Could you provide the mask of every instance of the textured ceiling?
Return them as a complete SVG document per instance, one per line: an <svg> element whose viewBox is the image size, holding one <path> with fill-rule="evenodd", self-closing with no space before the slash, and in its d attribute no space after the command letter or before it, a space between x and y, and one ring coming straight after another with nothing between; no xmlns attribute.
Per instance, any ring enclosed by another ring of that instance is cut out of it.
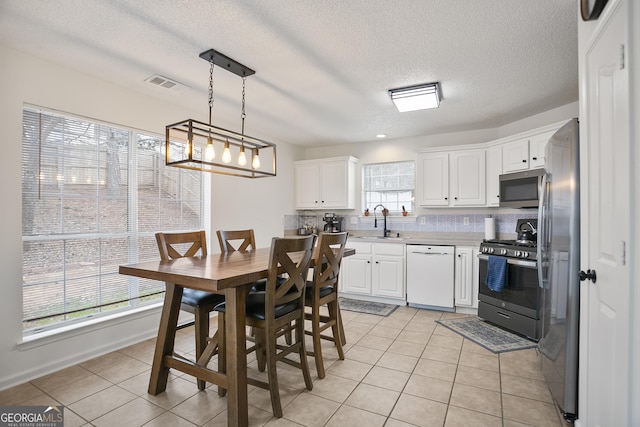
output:
<svg viewBox="0 0 640 427"><path fill-rule="evenodd" d="M0 0L0 43L117 83L119 85L185 106L202 105L202 116L193 119L208 120L207 93L209 65L197 55L211 47L257 71L247 79L247 109L246 132L253 136L300 145L340 144L375 140L375 134L384 133L393 138L496 127L578 100L577 2L573 0L215 0ZM214 72L214 124L239 130L240 118L241 78L218 68ZM439 109L398 113L387 94L388 89L435 81L441 84L442 101ZM191 87L181 94L165 91L143 82L156 73Z"/></svg>

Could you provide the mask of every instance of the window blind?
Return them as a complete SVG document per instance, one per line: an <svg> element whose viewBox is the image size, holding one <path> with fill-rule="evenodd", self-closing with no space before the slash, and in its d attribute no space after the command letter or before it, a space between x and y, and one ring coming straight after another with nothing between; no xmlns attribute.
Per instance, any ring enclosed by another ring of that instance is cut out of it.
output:
<svg viewBox="0 0 640 427"><path fill-rule="evenodd" d="M164 163L164 141L162 137L82 118L27 106L23 111L22 172L23 217L22 222L23 248L23 325L25 333L56 327L68 322L133 308L161 300L165 283L119 275L118 265L159 258L154 232L203 229L204 196L202 174L195 171L166 167Z"/></svg>

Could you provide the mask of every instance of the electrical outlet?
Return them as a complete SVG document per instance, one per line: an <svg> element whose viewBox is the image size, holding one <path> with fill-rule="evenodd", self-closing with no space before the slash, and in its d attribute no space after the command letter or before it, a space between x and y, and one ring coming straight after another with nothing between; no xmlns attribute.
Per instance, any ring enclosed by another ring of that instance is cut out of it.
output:
<svg viewBox="0 0 640 427"><path fill-rule="evenodd" d="M351 216L350 219L350 224L353 225L357 225L358 222L358 218L355 216Z"/></svg>
<svg viewBox="0 0 640 427"><path fill-rule="evenodd" d="M465 225L469 225L469 217L464 217L463 220L463 224Z"/></svg>
<svg viewBox="0 0 640 427"><path fill-rule="evenodd" d="M420 224L422 225L426 225L426 218L427 217L423 216L420 219Z"/></svg>

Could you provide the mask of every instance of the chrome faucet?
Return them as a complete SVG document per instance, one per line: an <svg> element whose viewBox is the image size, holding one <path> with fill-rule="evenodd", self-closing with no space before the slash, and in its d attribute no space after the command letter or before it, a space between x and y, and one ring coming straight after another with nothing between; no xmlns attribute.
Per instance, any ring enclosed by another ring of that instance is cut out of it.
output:
<svg viewBox="0 0 640 427"><path fill-rule="evenodd" d="M383 217L384 221L383 232L383 237L388 237L390 230L387 229L387 216L385 212L389 212L388 211L382 204L379 204L375 206L373 210L374 214L374 228L377 228L377 224L376 209L379 207L383 208L382 209Z"/></svg>

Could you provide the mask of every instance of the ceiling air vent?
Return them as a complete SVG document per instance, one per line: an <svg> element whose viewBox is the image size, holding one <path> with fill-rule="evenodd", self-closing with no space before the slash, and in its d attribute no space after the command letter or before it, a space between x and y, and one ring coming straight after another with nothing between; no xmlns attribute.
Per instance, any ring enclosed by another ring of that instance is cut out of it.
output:
<svg viewBox="0 0 640 427"><path fill-rule="evenodd" d="M175 81L159 75L154 75L144 80L149 84L154 86L172 91L172 92L181 93L189 89L189 87L185 85Z"/></svg>

